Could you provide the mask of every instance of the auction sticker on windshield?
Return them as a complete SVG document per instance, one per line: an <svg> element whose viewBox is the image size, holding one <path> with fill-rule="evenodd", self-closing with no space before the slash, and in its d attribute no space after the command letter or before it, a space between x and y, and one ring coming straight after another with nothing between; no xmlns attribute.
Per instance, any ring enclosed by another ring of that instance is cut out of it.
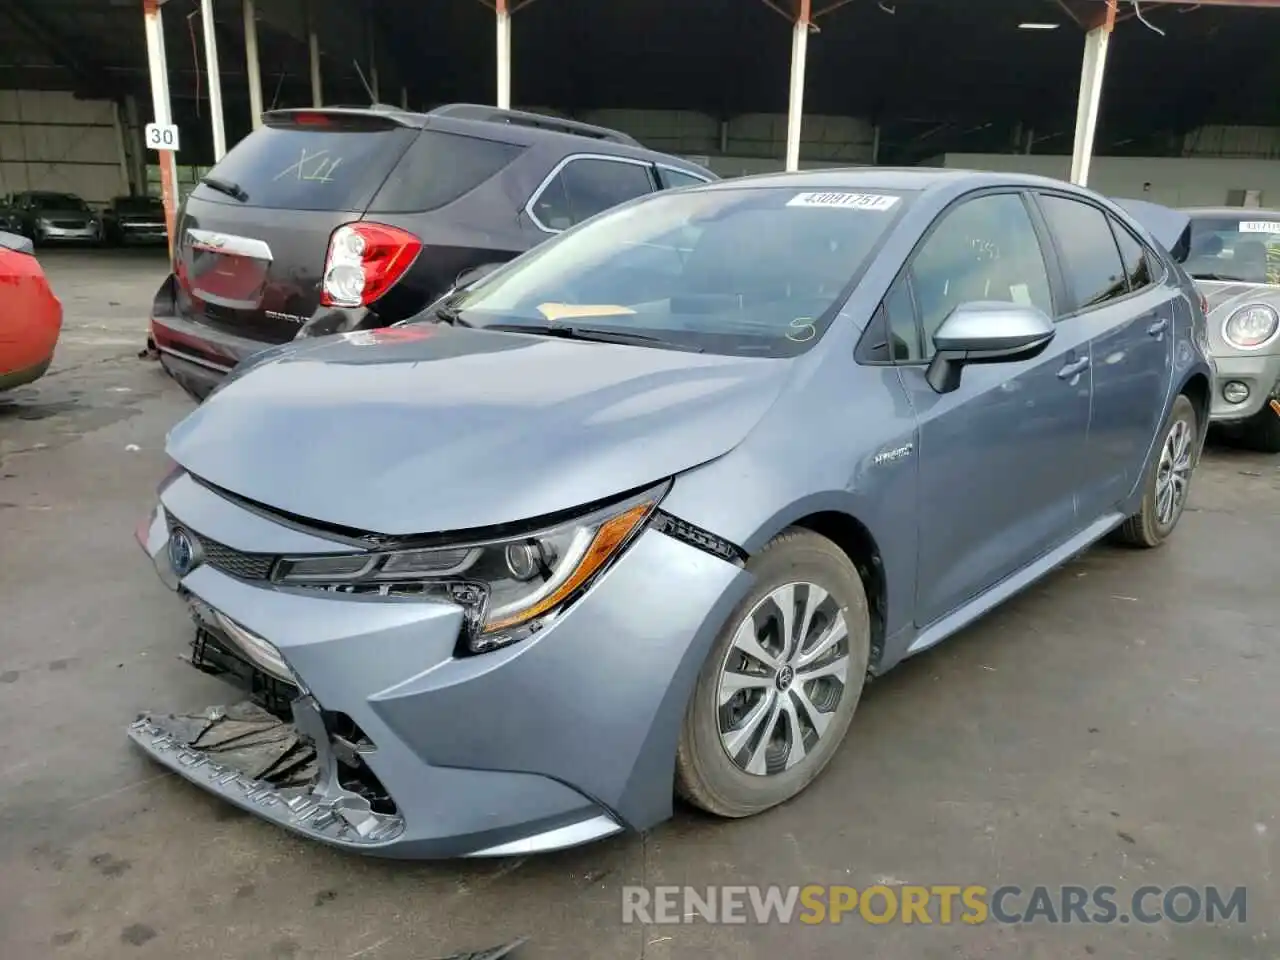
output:
<svg viewBox="0 0 1280 960"><path fill-rule="evenodd" d="M890 210L901 199L897 196L859 193L823 192L799 193L786 204L792 207L819 207L882 211Z"/></svg>
<svg viewBox="0 0 1280 960"><path fill-rule="evenodd" d="M1239 224L1239 233L1264 233L1269 234L1280 233L1280 221L1244 221Z"/></svg>

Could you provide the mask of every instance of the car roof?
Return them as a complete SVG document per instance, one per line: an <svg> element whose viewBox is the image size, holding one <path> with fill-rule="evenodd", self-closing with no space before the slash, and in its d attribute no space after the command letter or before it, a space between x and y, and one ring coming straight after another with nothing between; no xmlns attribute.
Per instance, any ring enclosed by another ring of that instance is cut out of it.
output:
<svg viewBox="0 0 1280 960"><path fill-rule="evenodd" d="M1180 210L1192 218L1240 218L1255 217L1265 219L1275 218L1280 219L1280 210L1234 207L1188 207Z"/></svg>
<svg viewBox="0 0 1280 960"><path fill-rule="evenodd" d="M431 129L485 138L520 146L549 145L563 156L582 154L625 157L688 171L707 179L716 179L717 175L708 169L679 156L645 148L632 137L617 130L562 118L468 103L446 104L427 112L410 111L387 105L351 106L288 109L271 112L280 115L303 113L341 113L365 116L377 116L411 129Z"/></svg>

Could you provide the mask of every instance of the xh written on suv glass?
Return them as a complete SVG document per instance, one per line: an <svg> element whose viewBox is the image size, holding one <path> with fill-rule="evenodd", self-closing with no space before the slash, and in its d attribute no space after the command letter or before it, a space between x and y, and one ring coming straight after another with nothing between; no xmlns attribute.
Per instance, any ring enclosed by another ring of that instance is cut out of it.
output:
<svg viewBox="0 0 1280 960"><path fill-rule="evenodd" d="M716 187L685 192L659 193L608 212L540 246L506 268L481 280L449 304L459 322L476 326L522 327L533 332L560 324L632 335L662 345L727 354L789 356L805 351L828 328L848 289L915 194L890 190L818 191L776 187Z"/></svg>
<svg viewBox="0 0 1280 960"><path fill-rule="evenodd" d="M271 209L364 213L374 194L419 132L393 123L356 122L330 119L331 114L302 114L303 122L286 126L269 125L257 130L238 143L208 175L243 191L239 200L204 184L198 185L192 195L202 201Z"/></svg>

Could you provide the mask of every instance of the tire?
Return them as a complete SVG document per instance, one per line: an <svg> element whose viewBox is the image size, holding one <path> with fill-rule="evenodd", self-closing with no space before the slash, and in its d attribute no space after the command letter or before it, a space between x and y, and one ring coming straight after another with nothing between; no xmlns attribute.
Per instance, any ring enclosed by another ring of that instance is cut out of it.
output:
<svg viewBox="0 0 1280 960"><path fill-rule="evenodd" d="M1158 547L1172 534L1185 507L1193 475L1200 436L1197 413L1189 398L1184 395L1178 395L1161 435L1159 449L1148 469L1140 511L1127 519L1117 531L1117 539L1126 545L1148 549ZM1174 471L1183 478L1180 494L1175 491L1171 511L1161 512L1161 491L1164 487L1163 477L1167 475L1166 456L1179 451L1178 462L1183 462L1182 455L1186 457L1185 468ZM1185 439L1186 449L1182 451L1181 440L1174 440L1176 434ZM1177 451L1171 448L1171 443L1177 447Z"/></svg>
<svg viewBox="0 0 1280 960"><path fill-rule="evenodd" d="M1268 401L1261 410L1242 425L1240 440L1242 444L1252 450L1265 453L1280 453L1280 417Z"/></svg>
<svg viewBox="0 0 1280 960"><path fill-rule="evenodd" d="M824 770L843 740L864 686L870 653L870 621L865 590L854 564L833 542L810 531L792 529L774 539L746 564L758 582L726 621L703 666L685 716L676 756L676 793L687 802L719 817L740 818L758 814L796 796ZM774 595L791 587L794 632L798 633L810 601L821 598L809 586L819 587L827 595L811 614L807 636L790 644L790 658L776 671L746 657L734 641L754 613L747 635L755 639L756 649L767 656L780 637L781 616ZM737 667L736 677L755 671L750 689L741 689L720 706L720 680L729 666ZM826 653L813 656L841 614L847 634ZM843 676L820 676L804 681L805 672L831 670L835 661L844 662ZM724 740L736 732L742 741L734 760ZM763 718L751 736L742 736L756 710ZM821 731L805 704L815 706ZM804 756L795 755L797 731ZM772 747L764 746L766 730Z"/></svg>

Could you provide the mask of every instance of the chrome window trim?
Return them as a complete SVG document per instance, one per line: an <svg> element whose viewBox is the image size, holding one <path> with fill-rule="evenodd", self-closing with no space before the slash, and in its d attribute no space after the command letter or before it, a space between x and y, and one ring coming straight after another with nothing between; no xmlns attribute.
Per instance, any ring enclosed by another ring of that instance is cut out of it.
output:
<svg viewBox="0 0 1280 960"><path fill-rule="evenodd" d="M534 211L534 205L556 177L571 163L580 160L598 160L642 167L651 169L656 165L649 161L614 155L590 153L575 153L562 158L551 170L537 187L525 205L523 211L537 229L553 236L565 231L553 229L542 223ZM651 194L659 191L650 189Z"/></svg>

